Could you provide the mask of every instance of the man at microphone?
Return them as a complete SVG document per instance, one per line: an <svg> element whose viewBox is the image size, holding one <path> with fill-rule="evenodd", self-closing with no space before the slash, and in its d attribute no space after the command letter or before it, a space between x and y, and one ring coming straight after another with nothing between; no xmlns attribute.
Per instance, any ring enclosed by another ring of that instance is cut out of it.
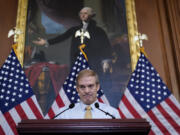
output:
<svg viewBox="0 0 180 135"><path fill-rule="evenodd" d="M99 82L98 75L92 70L87 69L85 70L81 70L76 79L76 89L80 98L80 102L76 103L75 105L71 104L70 106L62 108L63 112L56 116L55 115L55 119L111 119L120 118L119 111L111 106L101 103L97 100L97 93L100 88L100 84Z"/></svg>

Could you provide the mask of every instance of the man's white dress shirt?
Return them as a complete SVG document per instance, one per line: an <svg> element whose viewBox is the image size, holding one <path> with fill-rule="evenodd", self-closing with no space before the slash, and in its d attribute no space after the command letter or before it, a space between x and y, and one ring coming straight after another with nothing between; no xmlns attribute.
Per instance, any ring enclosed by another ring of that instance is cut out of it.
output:
<svg viewBox="0 0 180 135"><path fill-rule="evenodd" d="M108 105L101 103L97 101L95 101L91 106L92 110L91 111L92 115L92 119L109 119L113 118L111 116L107 115L103 112L96 108L94 104L97 102L99 103L99 108L106 112L107 112L112 115L116 118L120 118L120 116L118 110ZM85 114L86 110L87 109L85 109L87 105L86 105L82 102L80 102L75 104L74 108L70 109L66 111L60 115L55 118L58 119L84 119ZM64 107L59 111L61 112L69 107Z"/></svg>

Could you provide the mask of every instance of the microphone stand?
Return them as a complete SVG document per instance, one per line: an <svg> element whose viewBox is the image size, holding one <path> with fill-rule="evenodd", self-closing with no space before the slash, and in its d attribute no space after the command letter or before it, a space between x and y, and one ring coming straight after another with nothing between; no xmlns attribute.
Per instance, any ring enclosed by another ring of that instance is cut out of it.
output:
<svg viewBox="0 0 180 135"><path fill-rule="evenodd" d="M115 117L108 112L106 112L103 110L99 108L99 104L97 103L95 103L95 107L106 114L107 115L111 116L112 118L113 119L117 119Z"/></svg>
<svg viewBox="0 0 180 135"><path fill-rule="evenodd" d="M64 110L52 118L52 119L56 119L55 118L63 113L68 110L73 108L75 105L73 102L72 104L70 104L68 108Z"/></svg>

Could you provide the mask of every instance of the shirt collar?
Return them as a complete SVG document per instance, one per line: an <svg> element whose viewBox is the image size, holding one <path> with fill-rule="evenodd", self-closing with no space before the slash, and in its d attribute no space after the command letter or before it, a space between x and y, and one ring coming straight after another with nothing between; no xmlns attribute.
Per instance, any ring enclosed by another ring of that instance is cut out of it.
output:
<svg viewBox="0 0 180 135"><path fill-rule="evenodd" d="M88 24L88 23L83 21L82 23L83 25L82 29L85 31L87 30Z"/></svg>
<svg viewBox="0 0 180 135"><path fill-rule="evenodd" d="M84 25L88 25L88 22L82 21L83 26Z"/></svg>
<svg viewBox="0 0 180 135"><path fill-rule="evenodd" d="M84 110L85 112L85 109L87 105L85 104L81 101L80 102L80 106L83 112ZM95 110L95 105L94 105L97 101L99 103L97 99L96 101L95 101L90 105L92 109L92 111Z"/></svg>

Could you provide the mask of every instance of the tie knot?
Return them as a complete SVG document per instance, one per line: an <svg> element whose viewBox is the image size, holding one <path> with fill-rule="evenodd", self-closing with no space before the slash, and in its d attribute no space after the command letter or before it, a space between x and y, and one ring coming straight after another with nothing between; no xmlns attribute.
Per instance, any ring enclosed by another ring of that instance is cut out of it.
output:
<svg viewBox="0 0 180 135"><path fill-rule="evenodd" d="M86 110L91 110L91 106L89 104L87 107L86 105Z"/></svg>

